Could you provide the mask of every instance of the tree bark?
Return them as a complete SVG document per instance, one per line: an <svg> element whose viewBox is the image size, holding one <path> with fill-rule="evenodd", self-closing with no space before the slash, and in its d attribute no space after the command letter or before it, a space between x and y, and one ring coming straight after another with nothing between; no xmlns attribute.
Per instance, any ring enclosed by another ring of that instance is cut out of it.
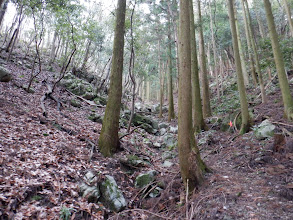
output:
<svg viewBox="0 0 293 220"><path fill-rule="evenodd" d="M87 44L85 53L82 65L81 69L82 68L83 70L86 66L86 64L88 60L89 56L90 48L92 41L89 39Z"/></svg>
<svg viewBox="0 0 293 220"><path fill-rule="evenodd" d="M287 17L288 23L289 23L290 33L291 37L293 37L293 22L291 14L291 10L287 0L283 0L284 5Z"/></svg>
<svg viewBox="0 0 293 220"><path fill-rule="evenodd" d="M8 1L9 0L0 0L0 26L2 25L3 19L7 9Z"/></svg>
<svg viewBox="0 0 293 220"><path fill-rule="evenodd" d="M247 7L244 7L245 13L247 15L248 23L249 36L251 40L251 43L253 51L255 61L256 69L258 76L260 88L261 91L262 103L266 103L267 101L266 92L265 94L264 84L261 71L257 49L254 33L252 27L252 23L250 14L247 2L246 0L242 0L245 1L245 6Z"/></svg>
<svg viewBox="0 0 293 220"><path fill-rule="evenodd" d="M245 89L244 81L242 73L241 63L238 44L236 27L235 22L234 4L234 0L228 0L229 15L231 28L232 35L233 45L234 54L236 67L238 88L240 96L241 111L242 121L240 130L240 134L244 134L245 133L249 130L250 126L250 121L249 117L248 106Z"/></svg>
<svg viewBox="0 0 293 220"><path fill-rule="evenodd" d="M181 175L183 181L186 189L191 192L197 187L203 183L203 172L206 167L202 167L200 155L196 143L194 136L192 127L191 84L191 62L190 33L190 25L189 4L189 0L180 0L179 27L179 60L180 64L179 69L179 103L178 138L179 161L180 165Z"/></svg>
<svg viewBox="0 0 293 220"><path fill-rule="evenodd" d="M213 66L213 70L216 77L216 87L218 100L220 100L220 96L219 79L219 75L217 70L218 66L217 59L217 50L216 43L214 35L214 27L213 22L214 20L212 14L211 4L211 0L209 2L209 4L210 20L211 36L212 40L213 58L214 62Z"/></svg>
<svg viewBox="0 0 293 220"><path fill-rule="evenodd" d="M123 59L124 53L124 38L125 20L126 4L126 0L118 0L118 4L116 16L116 23L114 40L113 53L113 57L111 73L110 86L108 100L105 112L101 133L99 139L99 147L102 154L107 157L110 156L119 149L120 144L118 134L119 128L120 108L121 104L122 88Z"/></svg>
<svg viewBox="0 0 293 220"><path fill-rule="evenodd" d="M252 46L251 39L249 33L249 27L247 15L246 16L245 9L244 0L241 0L242 4L243 17L245 26L245 31L247 42L248 49L248 53L251 69L251 73L255 87L257 87L258 83L257 77L256 73L254 60L252 54Z"/></svg>
<svg viewBox="0 0 293 220"><path fill-rule="evenodd" d="M292 121L293 117L293 100L291 95L290 92L288 80L286 74L284 62L278 39L278 37L272 12L271 4L269 0L263 0L268 24L270 37L271 40L274 57L275 62L279 81L282 94L282 96L284 107L284 113L286 118Z"/></svg>
<svg viewBox="0 0 293 220"><path fill-rule="evenodd" d="M197 51L195 35L195 27L194 16L192 0L190 0L190 5L189 9L190 17L190 36L191 58L191 69L192 91L192 95L193 123L193 127L195 131L195 132L199 132L202 130L207 130L207 127L204 120L203 116L202 107L202 103L200 91L199 72L198 64Z"/></svg>
<svg viewBox="0 0 293 220"><path fill-rule="evenodd" d="M160 55L161 51L160 40L159 38L158 45L158 68L160 80L160 100L159 98L160 102L159 113L159 118L162 118L163 116L162 110L164 95L164 77L163 68L161 62L161 53Z"/></svg>
<svg viewBox="0 0 293 220"><path fill-rule="evenodd" d="M168 120L169 122L173 119L175 118L174 106L173 95L173 87L172 70L172 47L171 42L172 44L171 31L171 27L170 29L171 23L171 19L169 16L169 24L168 41L168 104L169 102L168 109Z"/></svg>
<svg viewBox="0 0 293 220"><path fill-rule="evenodd" d="M50 55L50 60L49 65L51 65L53 63L55 55L56 49L56 42L57 36L58 34L56 30L55 30L53 38L51 50Z"/></svg>
<svg viewBox="0 0 293 220"><path fill-rule="evenodd" d="M211 114L210 100L210 95L208 77L208 73L206 65L206 55L204 45L204 41L202 25L201 14L200 0L197 0L198 15L199 31L199 41L200 65L202 92L202 93L203 113L204 117L209 117L213 114Z"/></svg>
<svg viewBox="0 0 293 220"><path fill-rule="evenodd" d="M239 50L241 62L242 72L243 72L244 82L245 86L248 86L249 84L249 78L246 66L245 58L244 53L242 47L240 35L238 22L236 10L235 12L235 22L237 34L237 38L238 42Z"/></svg>

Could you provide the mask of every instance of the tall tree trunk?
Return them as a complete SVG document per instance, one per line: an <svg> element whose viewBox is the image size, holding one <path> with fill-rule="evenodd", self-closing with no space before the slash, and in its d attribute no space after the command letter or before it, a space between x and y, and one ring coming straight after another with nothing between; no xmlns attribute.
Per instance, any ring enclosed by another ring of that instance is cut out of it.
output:
<svg viewBox="0 0 293 220"><path fill-rule="evenodd" d="M249 78L246 66L245 58L244 53L242 47L240 35L238 22L236 10L235 11L235 22L237 34L237 38L238 42L239 50L241 62L242 71L243 75L244 81L245 86L248 86L249 84Z"/></svg>
<svg viewBox="0 0 293 220"><path fill-rule="evenodd" d="M7 9L8 1L9 0L1 0L0 3L0 26L2 25L3 19Z"/></svg>
<svg viewBox="0 0 293 220"><path fill-rule="evenodd" d="M266 103L267 99L265 92L264 84L261 71L259 60L259 56L258 56L256 43L254 33L252 27L251 17L250 14L248 5L246 0L242 0L245 1L245 6L247 7L244 7L245 13L247 16L248 22L249 36L251 40L252 50L253 48L254 57L255 61L256 69L258 76L261 93L262 101L262 103Z"/></svg>
<svg viewBox="0 0 293 220"><path fill-rule="evenodd" d="M234 4L234 0L228 0L229 15L231 28L233 44L235 62L236 66L237 77L237 81L240 98L241 110L242 121L240 130L240 134L244 134L245 133L249 130L250 126L250 121L249 117L248 106L245 89L244 81L242 73L241 63L239 51L238 40L235 22Z"/></svg>
<svg viewBox="0 0 293 220"><path fill-rule="evenodd" d="M214 20L212 14L211 1L213 0L210 0L209 3L210 21L211 35L213 54L214 65L213 66L213 70L216 77L216 87L218 100L220 100L220 96L219 81L219 75L217 70L218 66L217 57L217 50L216 43L214 35L214 26L213 24Z"/></svg>
<svg viewBox="0 0 293 220"><path fill-rule="evenodd" d="M179 46L178 41L179 43L178 38L178 28L176 18L176 14L175 16L172 10L171 5L172 4L177 4L177 1L175 0L175 1L173 0L171 4L171 1L167 1L168 7L168 11L173 22L172 21L173 25L174 34L176 49L175 47L176 51L175 49L176 55L176 61L177 73L179 73L179 58L178 51Z"/></svg>
<svg viewBox="0 0 293 220"><path fill-rule="evenodd" d="M261 20L259 13L257 11L256 7L253 9L255 9L255 13L258 25L261 38L265 38L266 36L264 26ZM258 0L254 0L253 3L254 1L254 5L256 5L256 1L260 1Z"/></svg>
<svg viewBox="0 0 293 220"><path fill-rule="evenodd" d="M89 39L87 44L85 53L82 65L81 69L82 68L83 70L86 66L86 64L88 60L89 56L90 48L92 41Z"/></svg>
<svg viewBox="0 0 293 220"><path fill-rule="evenodd" d="M201 96L200 92L199 71L198 64L197 51L195 33L195 27L194 16L192 0L190 0L190 5L189 9L190 17L190 34L191 60L191 69L192 91L192 105L193 113L192 111L193 117L193 127L195 131L195 132L199 132L202 130L207 130L207 126L206 125L203 117L202 106Z"/></svg>
<svg viewBox="0 0 293 220"><path fill-rule="evenodd" d="M245 32L247 41L248 51L249 58L251 69L251 73L255 87L257 87L258 83L257 77L256 73L254 60L252 54L252 46L251 39L249 33L249 27L247 15L246 16L245 9L244 0L241 0L242 4L243 17L245 26Z"/></svg>
<svg viewBox="0 0 293 220"><path fill-rule="evenodd" d="M284 5L287 17L287 18L289 25L291 37L293 37L293 22L291 14L291 10L287 0L283 0Z"/></svg>
<svg viewBox="0 0 293 220"><path fill-rule="evenodd" d="M124 46L124 38L125 20L126 4L126 0L118 0L118 4L116 16L116 23L114 39L113 52L113 58L111 72L110 86L108 100L100 136L99 139L99 147L101 152L105 157L110 156L117 151L120 145L118 135L119 125L120 111L122 91L122 78L123 68Z"/></svg>
<svg viewBox="0 0 293 220"><path fill-rule="evenodd" d="M150 91L150 80L148 79L146 83L146 98L149 103L150 101L151 96Z"/></svg>
<svg viewBox="0 0 293 220"><path fill-rule="evenodd" d="M206 65L206 55L204 45L204 41L201 16L201 11L200 0L197 0L198 15L199 31L199 41L200 65L202 92L202 93L203 113L204 117L209 117L213 114L211 114L210 100L210 95L208 77L208 73Z"/></svg>
<svg viewBox="0 0 293 220"><path fill-rule="evenodd" d="M159 113L159 118L162 118L163 116L162 110L164 95L164 75L162 66L161 61L161 53L160 55L161 51L160 40L159 38L158 45L158 68L160 80L160 100L159 98L160 102Z"/></svg>
<svg viewBox="0 0 293 220"><path fill-rule="evenodd" d="M131 50L130 52L129 71L129 76L131 80L132 84L132 96L131 109L131 113L127 129L127 133L129 133L135 112L135 108L136 90L136 81L134 73L135 56L134 45L133 26L133 18L136 4L136 0L135 2L131 13L130 24L130 34L131 38L130 49Z"/></svg>
<svg viewBox="0 0 293 220"><path fill-rule="evenodd" d="M56 42L57 36L58 34L56 30L55 30L54 34L51 48L50 57L49 65L51 65L53 62L55 57L56 49Z"/></svg>
<svg viewBox="0 0 293 220"><path fill-rule="evenodd" d="M180 164L181 176L187 191L191 192L198 186L202 184L203 180L203 172L205 169L204 165L201 161L200 155L196 143L194 136L192 127L191 84L191 68L190 27L189 4L190 0L180 0L179 27L179 59L180 63L179 72L179 97L178 138L179 162Z"/></svg>
<svg viewBox="0 0 293 220"><path fill-rule="evenodd" d="M172 70L172 46L171 29L171 19L169 13L169 22L168 43L168 104L169 102L168 109L168 120L170 123L171 119L174 119L175 117L174 107L173 94L173 87Z"/></svg>
<svg viewBox="0 0 293 220"><path fill-rule="evenodd" d="M278 37L272 12L271 4L269 0L263 0L268 24L270 37L271 40L274 57L275 62L278 75L279 82L282 94L282 97L284 105L284 111L285 117L292 121L293 118L293 100L291 95L290 92L288 80L286 74L284 62L278 39Z"/></svg>

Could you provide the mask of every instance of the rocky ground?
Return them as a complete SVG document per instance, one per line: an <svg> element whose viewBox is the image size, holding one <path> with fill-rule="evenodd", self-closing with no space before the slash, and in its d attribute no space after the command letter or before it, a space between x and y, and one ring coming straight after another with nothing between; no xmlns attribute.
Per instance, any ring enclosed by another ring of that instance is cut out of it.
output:
<svg viewBox="0 0 293 220"><path fill-rule="evenodd" d="M205 175L205 183L189 199L185 197L183 185L180 176L176 146L177 140L177 120L167 123L167 112L162 119L157 118L156 103L136 103L137 111L141 112L136 118L132 127L131 134L127 134L126 129L129 113L125 96L120 130L121 142L121 150L111 158L103 158L98 150L97 146L105 104L105 96L96 96L90 84L72 76L68 76L52 95L63 104L59 112L57 102L49 98L44 101L47 117L43 116L40 100L47 90L47 85L54 80L54 71L44 70L33 82L33 93L27 93L23 88L29 81L30 65L15 61L3 65L13 74L13 80L8 83L0 83L0 219L219 219L293 219L293 124L283 119L280 92L277 85L273 83L268 87L269 99L268 103L262 105L257 91L250 90L250 109L252 109L254 127L250 132L242 136L237 136L237 105L229 102L234 96L233 85L227 86L225 97L220 101L214 101L219 106L226 106L225 111L213 108L217 115L206 120L211 130L197 134L197 139L203 159L213 172ZM260 125L266 118L269 122L264 131ZM235 122L236 126L228 127L229 121ZM108 189L115 191L114 195L109 193ZM92 79L88 80L95 84Z"/></svg>

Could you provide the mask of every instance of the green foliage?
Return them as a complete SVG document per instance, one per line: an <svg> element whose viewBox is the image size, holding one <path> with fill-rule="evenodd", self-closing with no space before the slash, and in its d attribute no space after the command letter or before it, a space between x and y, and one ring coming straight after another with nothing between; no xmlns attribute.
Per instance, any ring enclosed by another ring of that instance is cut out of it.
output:
<svg viewBox="0 0 293 220"><path fill-rule="evenodd" d="M65 206L63 206L61 210L60 211L60 218L58 219L65 220L69 220L72 212L75 211L73 212L77 211L73 208L63 207Z"/></svg>
<svg viewBox="0 0 293 220"><path fill-rule="evenodd" d="M267 67L274 67L275 69L275 64L274 59L271 42L269 38L264 38L260 40L259 44L260 52L259 50L260 58L260 62L262 70L266 70ZM285 38L280 40L280 45L284 60L285 64L286 69L291 69L292 67L293 46L293 38Z"/></svg>

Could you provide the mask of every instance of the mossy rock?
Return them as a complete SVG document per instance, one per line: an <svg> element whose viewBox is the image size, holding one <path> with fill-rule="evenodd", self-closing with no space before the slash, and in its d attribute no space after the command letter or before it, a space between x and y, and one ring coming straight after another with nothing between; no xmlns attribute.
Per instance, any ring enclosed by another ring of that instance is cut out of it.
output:
<svg viewBox="0 0 293 220"><path fill-rule="evenodd" d="M99 105L103 105L103 106L107 105L107 99L101 96L96 96L94 100L95 103Z"/></svg>
<svg viewBox="0 0 293 220"><path fill-rule="evenodd" d="M91 113L88 117L88 119L94 122L96 122L102 124L103 122L103 116L99 115L98 115L95 113Z"/></svg>
<svg viewBox="0 0 293 220"><path fill-rule="evenodd" d="M118 212L122 210L126 207L127 203L123 195L116 182L112 176L107 175L106 174L105 179L100 185L101 197L102 202L106 204L105 205L113 211L116 212Z"/></svg>
<svg viewBox="0 0 293 220"><path fill-rule="evenodd" d="M79 100L75 99L71 99L70 102L70 104L74 107L80 108L81 106L81 102Z"/></svg>
<svg viewBox="0 0 293 220"><path fill-rule="evenodd" d="M150 165L150 162L135 155L128 155L125 157L120 159L120 163L127 166L132 168L135 167L144 167Z"/></svg>
<svg viewBox="0 0 293 220"><path fill-rule="evenodd" d="M147 132L151 134L156 134L157 132L157 130L153 129L153 127L151 125L144 123L139 126L142 128Z"/></svg>
<svg viewBox="0 0 293 220"><path fill-rule="evenodd" d="M96 97L96 95L94 93L90 92L86 92L83 96L84 99L91 100L91 101L95 99Z"/></svg>
<svg viewBox="0 0 293 220"><path fill-rule="evenodd" d="M271 123L267 118L266 120L265 120L259 125L253 129L254 131L254 133L257 139L259 139L259 140L271 137L274 135L276 126Z"/></svg>
<svg viewBox="0 0 293 220"><path fill-rule="evenodd" d="M136 126L138 126L142 124L147 124L154 128L154 129L158 129L159 127L157 122L147 117L136 113L137 114L134 114L133 120L133 124Z"/></svg>
<svg viewBox="0 0 293 220"><path fill-rule="evenodd" d="M66 74L62 80L61 79L61 84L67 88L69 90L76 95L84 95L87 93L93 93L94 90L92 85L86 81L82 79L80 79L75 76L71 74Z"/></svg>
<svg viewBox="0 0 293 220"><path fill-rule="evenodd" d="M155 176L157 172L154 170L150 170L152 171L149 171L145 173L140 174L136 177L135 182L135 187L138 188L142 188L148 185L154 181L155 180Z"/></svg>

